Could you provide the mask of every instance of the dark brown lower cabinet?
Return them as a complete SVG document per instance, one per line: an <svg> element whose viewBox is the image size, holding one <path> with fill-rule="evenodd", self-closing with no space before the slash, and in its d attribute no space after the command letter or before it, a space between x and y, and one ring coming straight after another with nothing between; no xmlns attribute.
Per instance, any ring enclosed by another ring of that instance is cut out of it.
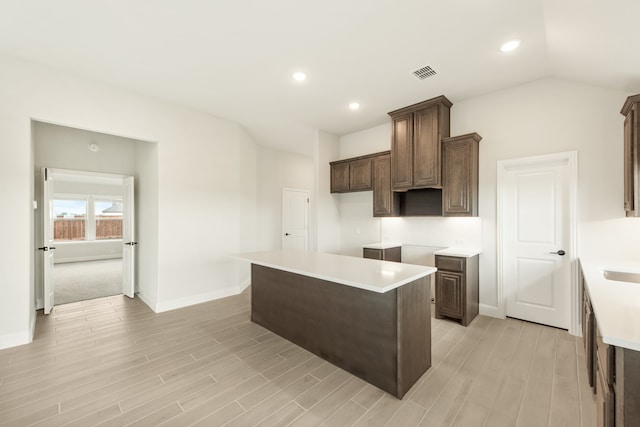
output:
<svg viewBox="0 0 640 427"><path fill-rule="evenodd" d="M393 246L395 247L383 248L363 248L363 258L382 260L386 261L401 262L401 246Z"/></svg>
<svg viewBox="0 0 640 427"><path fill-rule="evenodd" d="M597 427L609 427L640 426L640 352L607 344L603 341L593 309L586 284L580 270L580 278L583 294L582 323L586 365L589 381L595 395L597 420Z"/></svg>
<svg viewBox="0 0 640 427"><path fill-rule="evenodd" d="M447 317L460 320L462 325L467 326L477 316L479 308L479 284L478 255L469 258L436 255L435 260L437 270L436 275L435 300L435 317L439 319Z"/></svg>
<svg viewBox="0 0 640 427"><path fill-rule="evenodd" d="M431 366L431 322L429 297L431 276L422 277L383 294L316 278L252 264L251 271L251 320L341 368L400 399Z"/></svg>

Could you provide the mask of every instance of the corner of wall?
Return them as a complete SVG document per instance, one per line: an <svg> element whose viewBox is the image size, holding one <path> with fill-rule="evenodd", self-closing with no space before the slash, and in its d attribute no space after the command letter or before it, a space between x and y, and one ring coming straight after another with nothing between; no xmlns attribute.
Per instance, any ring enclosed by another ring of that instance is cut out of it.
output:
<svg viewBox="0 0 640 427"><path fill-rule="evenodd" d="M30 329L10 334L7 334L0 336L0 350L4 349L18 346L31 343L33 338L33 331L35 327L35 322L33 322L33 326L30 326Z"/></svg>
<svg viewBox="0 0 640 427"><path fill-rule="evenodd" d="M502 319L506 318L505 317L505 316L501 314L499 308L495 306L484 304L480 303L482 304L479 304L479 314L487 316Z"/></svg>

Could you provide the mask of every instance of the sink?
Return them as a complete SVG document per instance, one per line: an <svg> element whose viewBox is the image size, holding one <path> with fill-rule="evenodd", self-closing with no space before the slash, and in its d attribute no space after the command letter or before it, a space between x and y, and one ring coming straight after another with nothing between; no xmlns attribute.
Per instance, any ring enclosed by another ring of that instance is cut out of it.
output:
<svg viewBox="0 0 640 427"><path fill-rule="evenodd" d="M636 283L640 284L640 273L623 272L619 271L609 270L604 269L606 270L602 270L604 278L609 280L627 282Z"/></svg>

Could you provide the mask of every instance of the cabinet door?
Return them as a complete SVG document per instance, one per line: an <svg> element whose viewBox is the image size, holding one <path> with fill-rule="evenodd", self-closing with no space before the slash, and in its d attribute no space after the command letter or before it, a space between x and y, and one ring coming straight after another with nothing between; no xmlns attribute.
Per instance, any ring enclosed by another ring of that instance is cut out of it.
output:
<svg viewBox="0 0 640 427"><path fill-rule="evenodd" d="M426 109L415 112L413 117L414 123L413 152L413 188L435 187L437 188L441 187L441 145L439 129L439 108L437 105Z"/></svg>
<svg viewBox="0 0 640 427"><path fill-rule="evenodd" d="M391 148L392 170L392 188L395 190L405 190L411 188L413 184L413 115L410 113L394 117L392 121L392 141Z"/></svg>
<svg viewBox="0 0 640 427"><path fill-rule="evenodd" d="M585 351L585 359L587 370L587 374L588 382L591 387L595 387L595 330L594 317L589 299L585 292L587 291L583 288L583 318L582 320L583 336Z"/></svg>
<svg viewBox="0 0 640 427"><path fill-rule="evenodd" d="M442 153L443 165L443 216L477 216L478 172L478 141L472 136L464 138L457 138L444 141Z"/></svg>
<svg viewBox="0 0 640 427"><path fill-rule="evenodd" d="M372 190L372 159L367 159L355 160L350 162L349 183L349 188L351 191Z"/></svg>
<svg viewBox="0 0 640 427"><path fill-rule="evenodd" d="M615 427L615 402L614 397L615 395L611 387L606 382L602 368L600 363L596 363L597 368L596 371L596 412L597 416L596 423L597 427Z"/></svg>
<svg viewBox="0 0 640 427"><path fill-rule="evenodd" d="M348 162L333 164L332 163L331 168L330 185L332 193L339 192L345 192L349 191L350 175L349 176L350 166Z"/></svg>
<svg viewBox="0 0 640 427"><path fill-rule="evenodd" d="M627 115L624 122L624 208L627 213L627 216L632 216L632 212L636 209L634 201L634 171L634 166L635 148L633 143L634 135L634 109L632 108Z"/></svg>
<svg viewBox="0 0 640 427"><path fill-rule="evenodd" d="M373 178L373 217L394 216L397 214L398 206L397 198L393 193L391 189L391 160L389 155L374 158L372 166Z"/></svg>
<svg viewBox="0 0 640 427"><path fill-rule="evenodd" d="M445 316L462 319L464 312L463 274L444 271L436 271L436 311L439 316Z"/></svg>

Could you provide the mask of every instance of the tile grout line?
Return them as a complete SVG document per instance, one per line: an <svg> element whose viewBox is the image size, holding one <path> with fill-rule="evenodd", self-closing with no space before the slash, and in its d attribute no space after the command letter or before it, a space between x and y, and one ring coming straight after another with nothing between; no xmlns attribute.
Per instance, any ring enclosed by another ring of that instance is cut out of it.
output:
<svg viewBox="0 0 640 427"><path fill-rule="evenodd" d="M485 330L480 336L476 344L467 355L467 357L463 360L450 380L442 389L434 401L434 406L438 400L449 384L454 376L458 373L461 367L466 361L470 356L473 351L487 332L491 324L495 320L490 319L488 325L484 328ZM412 402L425 409L425 414L420 419L418 423L419 424L423 422L433 407L433 404L430 408L426 408L416 402ZM447 353L443 359L443 362L451 352L456 348L458 344L463 338L468 332L469 334L470 329L467 329L463 335L458 341L454 347ZM456 419L459 409L453 418L452 422ZM467 397L468 399L468 394L467 394L464 401L462 403L466 402Z"/></svg>
<svg viewBox="0 0 640 427"><path fill-rule="evenodd" d="M464 400L458 407L458 409L454 415L451 420L451 424L454 424L461 411L464 404L468 401L471 392L467 392L465 396ZM507 330L507 324L506 322L496 342L499 342L505 334ZM482 423L483 427L487 420L489 414L488 411ZM482 334L481 339L485 335L488 330L488 326L487 326L484 333ZM490 356L494 354L495 350L495 345L490 355ZM490 322L494 322L493 318ZM507 317L507 323L509 320ZM459 371L457 369L456 373ZM485 364L489 362L487 361ZM475 345L474 348L475 350ZM425 416L426 418L426 413Z"/></svg>
<svg viewBox="0 0 640 427"><path fill-rule="evenodd" d="M554 388L555 382L555 377L557 354L557 349L558 333L556 330L554 341L554 348L553 371L553 377L551 387L550 397L550 401L553 401L553 398L555 387ZM547 416L548 419L547 426L550 427L551 423L551 405L549 408L549 413Z"/></svg>
<svg viewBox="0 0 640 427"><path fill-rule="evenodd" d="M519 422L523 405L525 401L525 393L528 388L531 377L533 371L533 367L535 358L533 355L529 364L529 370L527 376L527 380L525 383L524 389L518 410L517 416L516 417L516 421L515 425L517 426ZM542 329L538 328L536 339L536 343L534 347L533 354L535 356L540 340L540 336L542 332Z"/></svg>

